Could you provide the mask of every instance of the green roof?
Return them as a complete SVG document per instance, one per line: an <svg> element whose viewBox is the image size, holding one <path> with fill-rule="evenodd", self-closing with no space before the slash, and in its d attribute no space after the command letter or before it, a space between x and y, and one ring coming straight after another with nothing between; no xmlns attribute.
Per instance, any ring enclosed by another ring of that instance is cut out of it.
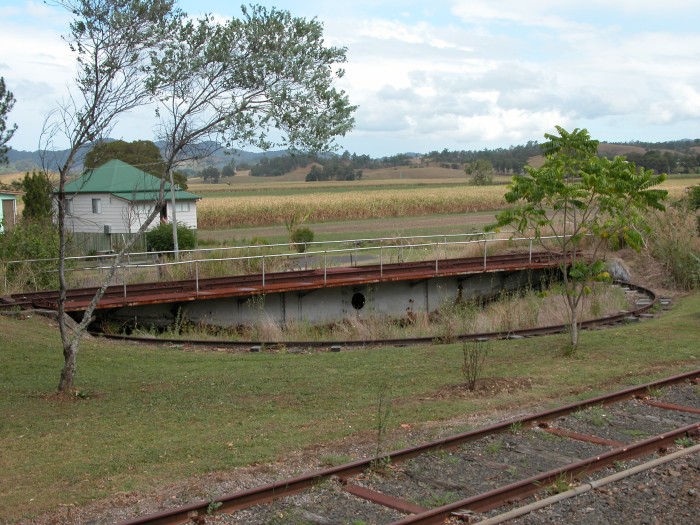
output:
<svg viewBox="0 0 700 525"><path fill-rule="evenodd" d="M66 194L85 193L107 193L131 201L152 201L158 198L161 179L121 161L114 159L97 168L86 170L83 175L65 185ZM181 190L175 190L175 197L179 200L193 200L202 198L194 194ZM165 198L170 200L170 182L165 182Z"/></svg>

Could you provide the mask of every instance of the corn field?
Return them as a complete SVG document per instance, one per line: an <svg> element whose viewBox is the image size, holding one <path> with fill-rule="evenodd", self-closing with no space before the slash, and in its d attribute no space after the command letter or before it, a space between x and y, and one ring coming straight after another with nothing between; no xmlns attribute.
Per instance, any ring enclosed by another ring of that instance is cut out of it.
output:
<svg viewBox="0 0 700 525"><path fill-rule="evenodd" d="M392 190L365 191L346 193L312 193L301 195L227 197L203 199L198 206L198 220L200 229L215 229L282 224L291 217L308 216L307 221L314 223L319 222L417 216L436 214L463 213L494 210L504 206L504 186L476 187L458 186L453 188L420 188L397 191Z"/></svg>

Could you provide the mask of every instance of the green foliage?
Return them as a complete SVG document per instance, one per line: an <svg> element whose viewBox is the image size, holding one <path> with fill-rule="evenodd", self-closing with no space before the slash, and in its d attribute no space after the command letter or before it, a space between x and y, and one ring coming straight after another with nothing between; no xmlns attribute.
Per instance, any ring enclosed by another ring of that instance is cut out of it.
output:
<svg viewBox="0 0 700 525"><path fill-rule="evenodd" d="M466 166L465 171L466 175L471 177L471 183L474 185L489 185L493 183L494 169L492 164L489 160L477 159Z"/></svg>
<svg viewBox="0 0 700 525"><path fill-rule="evenodd" d="M15 99L12 93L6 87L5 82L3 77L0 77L0 165L7 163L7 153L10 149L7 145L7 143L12 137L17 128L16 124L8 129L6 121L7 114L11 111L15 103Z"/></svg>
<svg viewBox="0 0 700 525"><path fill-rule="evenodd" d="M146 233L147 244L150 251L165 252L174 250L172 232L172 225L167 223L161 223L160 225ZM195 249L196 245L196 234L195 230L188 228L186 225L179 223L177 229L179 248L185 250Z"/></svg>
<svg viewBox="0 0 700 525"><path fill-rule="evenodd" d="M56 259L59 254L59 242L57 228L45 221L36 221L22 220L13 229L0 235L0 259L5 267L5 276L8 290L21 291L53 289L58 288L58 276L56 272ZM10 261L26 261L35 259L36 262L18 263L6 264Z"/></svg>
<svg viewBox="0 0 700 525"><path fill-rule="evenodd" d="M32 174L26 173L22 181L22 190L25 194L23 198L24 200L24 208L22 214L23 220L50 222L53 214L52 199L52 195L53 187L46 172L42 171L34 171Z"/></svg>
<svg viewBox="0 0 700 525"><path fill-rule="evenodd" d="M308 181L325 181L329 180L344 181L350 181L362 179L362 170L355 170L351 162L338 159L334 159L327 162L322 166L314 164L304 180Z"/></svg>
<svg viewBox="0 0 700 525"><path fill-rule="evenodd" d="M570 320L571 350L575 353L578 343L578 311L581 298L589 292L589 282L607 278L597 257L598 251L612 238L618 238L627 245L637 249L643 244L642 234L649 229L644 220L646 212L651 209L664 210L663 202L668 192L653 188L665 179L665 175L656 175L650 170L639 169L623 157L610 159L597 157L598 141L591 139L587 130L576 129L571 133L557 126L558 135L545 134L547 141L541 145L546 160L541 168L526 167L526 176L515 176L504 198L514 206L498 214L496 227L511 226L524 235L531 235L540 240L545 236L553 237L550 242L571 261L570 269L563 272ZM584 248L588 249L592 264L582 254Z"/></svg>
<svg viewBox="0 0 700 525"><path fill-rule="evenodd" d="M128 142L121 140L106 142L98 142L86 155L84 161L85 168L96 168L113 159L118 159L145 172L161 178L166 175L166 165L159 148L152 141L144 140L139 140ZM183 190L187 190L187 178L183 173L173 172L173 181Z"/></svg>
<svg viewBox="0 0 700 525"><path fill-rule="evenodd" d="M219 169L213 166L208 166L201 171L201 176L205 182L218 183L220 179L222 174Z"/></svg>
<svg viewBox="0 0 700 525"><path fill-rule="evenodd" d="M235 163L232 161L224 165L221 169L221 176L226 177L232 177L236 175Z"/></svg>
<svg viewBox="0 0 700 525"><path fill-rule="evenodd" d="M306 244L314 241L314 233L310 228L306 227L300 227L293 230L290 235L290 239L293 244L295 249L300 253L305 252L307 247Z"/></svg>

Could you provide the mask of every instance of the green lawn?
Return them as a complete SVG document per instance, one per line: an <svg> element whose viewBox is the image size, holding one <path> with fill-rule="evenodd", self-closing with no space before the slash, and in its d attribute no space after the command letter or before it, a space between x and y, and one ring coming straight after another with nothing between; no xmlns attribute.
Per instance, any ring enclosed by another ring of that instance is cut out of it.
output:
<svg viewBox="0 0 700 525"><path fill-rule="evenodd" d="M486 377L529 377L534 387L490 398L435 396L436 391L460 382L461 345L322 352L308 354L207 352L165 347L144 347L96 339L84 341L78 361L78 386L87 399L61 400L51 395L57 385L62 358L55 323L36 317L22 320L0 316L0 408L2 415L0 426L0 521L11 522L56 508L59 504L79 504L121 491L147 490L198 474L225 470L250 463L273 461L285 452L372 430L380 391L389 389L392 407L390 426L438 420L505 407L555 403L700 367L700 294L695 293L658 319L583 334L579 358L560 357L567 337L561 336L495 343L486 362Z"/></svg>

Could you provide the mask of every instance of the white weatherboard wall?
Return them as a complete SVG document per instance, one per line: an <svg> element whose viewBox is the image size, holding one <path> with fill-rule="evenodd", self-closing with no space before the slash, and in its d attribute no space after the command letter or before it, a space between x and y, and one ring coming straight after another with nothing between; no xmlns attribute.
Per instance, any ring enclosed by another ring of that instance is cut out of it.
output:
<svg viewBox="0 0 700 525"><path fill-rule="evenodd" d="M105 193L93 194L77 194L69 199L69 212L66 218L67 226L71 231L89 233L104 233L104 226L109 225L112 234L121 234L136 233L153 209L153 204L147 203L134 203ZM196 201L186 201L177 204L188 210L176 212L178 222L183 223L192 229L197 229ZM99 199L100 205L100 213L93 213L93 199ZM157 215L148 229L152 229L160 224L160 219ZM170 203L168 203L168 216L170 217ZM187 206L183 206L186 202Z"/></svg>

